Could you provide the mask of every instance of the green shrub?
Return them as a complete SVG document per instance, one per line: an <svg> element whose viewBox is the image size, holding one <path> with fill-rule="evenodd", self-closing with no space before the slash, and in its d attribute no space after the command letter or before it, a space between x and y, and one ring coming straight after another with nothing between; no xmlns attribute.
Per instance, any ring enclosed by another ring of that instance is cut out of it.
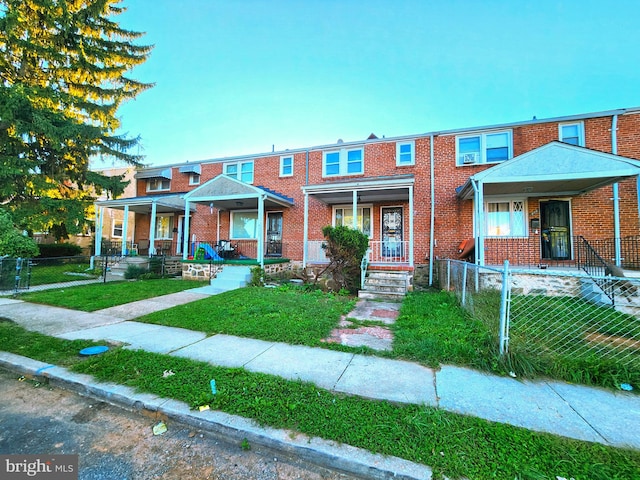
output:
<svg viewBox="0 0 640 480"><path fill-rule="evenodd" d="M260 287L264 285L265 273L264 269L258 266L250 268L251 277L249 282L250 286L255 286Z"/></svg>
<svg viewBox="0 0 640 480"><path fill-rule="evenodd" d="M38 255L38 246L32 238L24 236L14 225L11 215L7 211L0 209L0 256L6 255L16 257L30 258Z"/></svg>
<svg viewBox="0 0 640 480"><path fill-rule="evenodd" d="M333 226L326 226L321 230L327 242L323 246L330 261L330 265L321 273L330 275L334 285L329 288L336 291L344 289L354 293L359 289L360 283L360 264L368 248L369 242L368 236L358 230L343 226L331 227Z"/></svg>
<svg viewBox="0 0 640 480"><path fill-rule="evenodd" d="M128 266L124 274L124 278L127 279L137 279L141 277L143 275L148 273L147 269L143 267L141 267L137 265L128 265Z"/></svg>
<svg viewBox="0 0 640 480"><path fill-rule="evenodd" d="M82 248L78 245L66 243L56 243L52 244L39 244L40 253L39 257L44 258L65 257L76 256L82 254Z"/></svg>

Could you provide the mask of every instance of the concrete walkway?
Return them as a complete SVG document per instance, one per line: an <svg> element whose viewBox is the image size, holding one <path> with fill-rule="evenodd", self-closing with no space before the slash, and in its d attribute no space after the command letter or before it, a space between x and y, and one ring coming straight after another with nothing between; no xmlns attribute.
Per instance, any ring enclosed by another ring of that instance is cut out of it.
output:
<svg viewBox="0 0 640 480"><path fill-rule="evenodd" d="M640 424L640 396L633 393L617 392L553 381L527 381L490 375L466 368L446 365L436 371L414 363L322 349L231 336L221 334L208 337L203 333L177 328L141 323L128 320L143 314L200 299L203 295L186 291L90 313L32 304L17 300L0 298L0 317L8 318L28 329L67 339L83 339L106 340L125 343L130 348L189 358L221 366L246 368L247 370L307 381L329 390L376 399L433 406L445 410L581 440L619 447L640 449L640 429L629 427Z"/></svg>

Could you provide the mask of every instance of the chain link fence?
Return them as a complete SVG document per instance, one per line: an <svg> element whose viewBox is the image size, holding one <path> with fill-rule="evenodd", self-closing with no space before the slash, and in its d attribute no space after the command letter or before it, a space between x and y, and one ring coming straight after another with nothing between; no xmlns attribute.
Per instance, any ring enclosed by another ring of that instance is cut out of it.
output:
<svg viewBox="0 0 640 480"><path fill-rule="evenodd" d="M472 316L483 321L498 339L500 353L524 356L549 365L556 361L592 369L615 366L626 371L640 371L640 278L604 276L590 276L579 271L523 270L511 269L507 263L501 268L485 267L454 260L439 260L436 276L440 287L455 293L461 304Z"/></svg>

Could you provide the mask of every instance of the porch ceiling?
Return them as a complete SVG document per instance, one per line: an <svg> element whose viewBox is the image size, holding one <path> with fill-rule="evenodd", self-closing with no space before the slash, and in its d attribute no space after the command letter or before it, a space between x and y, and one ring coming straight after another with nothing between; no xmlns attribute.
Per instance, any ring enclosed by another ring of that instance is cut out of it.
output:
<svg viewBox="0 0 640 480"><path fill-rule="evenodd" d="M529 197L541 196L578 195L616 182L626 178L640 174L640 161L596 151L559 142L553 142L471 176L465 184L457 189L458 198L469 199L474 197L473 182L482 182L484 195L523 195Z"/></svg>
<svg viewBox="0 0 640 480"><path fill-rule="evenodd" d="M349 204L353 202L353 192L357 191L357 200L358 204L395 201L409 201L409 187L413 185L414 181L413 175L399 175L391 177L376 177L364 178L361 180L345 182L329 182L322 184L310 185L302 187L303 191L327 204Z"/></svg>
<svg viewBox="0 0 640 480"><path fill-rule="evenodd" d="M162 196L150 196L127 198L113 200L101 201L95 202L96 206L110 208L118 210L124 210L125 206L128 206L130 212L145 214L151 213L151 204L156 203L156 213L166 213L185 212L185 202L181 194L173 194ZM191 206L190 211L195 212L195 206Z"/></svg>

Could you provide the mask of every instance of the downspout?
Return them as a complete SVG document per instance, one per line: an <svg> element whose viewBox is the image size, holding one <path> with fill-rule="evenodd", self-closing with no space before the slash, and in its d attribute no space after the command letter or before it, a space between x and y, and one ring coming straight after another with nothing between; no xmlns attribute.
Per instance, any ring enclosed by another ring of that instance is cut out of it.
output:
<svg viewBox="0 0 640 480"><path fill-rule="evenodd" d="M481 182L471 178L471 183L474 190L474 207L475 211L474 220L474 228L473 226L475 241L475 263L480 266L484 266L484 236L483 232L484 224L484 203L483 192L484 186Z"/></svg>
<svg viewBox="0 0 640 480"><path fill-rule="evenodd" d="M615 266L621 266L621 249L620 226L620 209L619 186L617 182L612 185L613 193L614 221L614 238L615 260ZM616 114L612 116L611 138L612 144L612 154L617 155L617 127L618 115Z"/></svg>
<svg viewBox="0 0 640 480"><path fill-rule="evenodd" d="M434 173L434 136L432 133L430 136L430 198L431 196L430 205L430 233L429 256L429 285L433 286L434 253L435 235L434 231L435 219L435 196Z"/></svg>
<svg viewBox="0 0 640 480"><path fill-rule="evenodd" d="M309 150L306 150L305 167L305 185L308 185L309 183Z"/></svg>

